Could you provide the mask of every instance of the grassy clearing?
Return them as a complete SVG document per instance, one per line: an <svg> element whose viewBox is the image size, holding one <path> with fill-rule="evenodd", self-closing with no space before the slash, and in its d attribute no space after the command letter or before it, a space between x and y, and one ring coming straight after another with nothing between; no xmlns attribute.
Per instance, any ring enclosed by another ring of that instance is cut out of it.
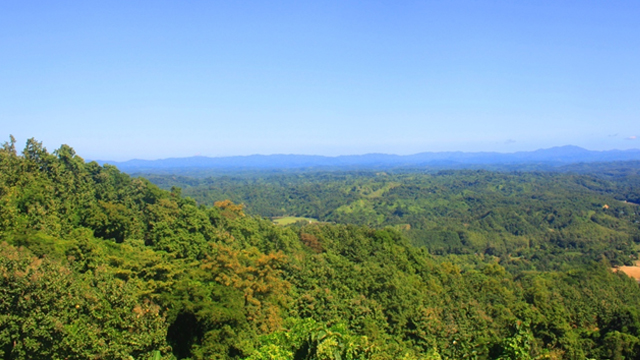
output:
<svg viewBox="0 0 640 360"><path fill-rule="evenodd" d="M272 218L273 222L277 225L287 225L295 223L299 221L306 221L310 223L315 222L317 222L317 219L310 218L304 217L297 217L289 216L291 217L286 217Z"/></svg>

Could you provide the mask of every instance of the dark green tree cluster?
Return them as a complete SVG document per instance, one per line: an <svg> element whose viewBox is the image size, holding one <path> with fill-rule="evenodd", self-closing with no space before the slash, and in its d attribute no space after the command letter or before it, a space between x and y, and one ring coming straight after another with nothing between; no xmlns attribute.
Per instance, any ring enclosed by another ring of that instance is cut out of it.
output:
<svg viewBox="0 0 640 360"><path fill-rule="evenodd" d="M182 196L178 187L166 192L142 178L132 178L113 167L84 162L66 145L51 153L33 138L19 155L12 140L0 149L0 358L7 359L288 359L632 359L640 357L640 287L623 273L614 273L606 256L596 261L569 262L563 270L542 271L514 265L523 260L486 252L438 255L414 244L399 227L319 223L281 227L261 218L247 215L242 205L220 199L208 207ZM611 242L594 239L604 250L618 251L615 235L629 230L629 214L610 215L600 208L556 230L580 225L611 229ZM364 204L409 187L398 182L368 184L371 178L348 190ZM458 190L450 190L451 199L428 208L444 217L457 210ZM443 243L467 239L455 230L426 230L453 232ZM556 215L558 225L573 216L560 211ZM503 224L497 212L494 221L498 234ZM476 226L491 235L491 226L478 222ZM555 189L549 187L546 197L553 203ZM548 243L566 241L565 237L544 239ZM425 189L415 185L419 201ZM624 204L606 209L627 211ZM336 185L327 195L343 188ZM539 249L530 246L534 258ZM525 233L534 240L535 231ZM532 181L524 177L523 187Z"/></svg>

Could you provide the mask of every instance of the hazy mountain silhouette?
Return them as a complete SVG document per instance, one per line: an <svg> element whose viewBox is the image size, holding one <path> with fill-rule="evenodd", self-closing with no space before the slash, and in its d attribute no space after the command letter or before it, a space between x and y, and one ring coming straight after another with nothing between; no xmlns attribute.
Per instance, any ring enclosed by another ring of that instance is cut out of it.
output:
<svg viewBox="0 0 640 360"><path fill-rule="evenodd" d="M559 147L511 153L483 152L427 152L410 155L373 154L338 156L334 157L311 155L261 155L218 157L206 157L200 156L154 160L140 160L136 159L122 162L97 161L102 164L107 163L117 166L120 170L131 173L136 172L162 172L192 170L240 170L324 168L343 169L367 169L409 167L450 168L479 167L483 165L523 165L532 164L556 166L578 163L618 161L640 160L640 149L623 150L593 151L570 145Z"/></svg>

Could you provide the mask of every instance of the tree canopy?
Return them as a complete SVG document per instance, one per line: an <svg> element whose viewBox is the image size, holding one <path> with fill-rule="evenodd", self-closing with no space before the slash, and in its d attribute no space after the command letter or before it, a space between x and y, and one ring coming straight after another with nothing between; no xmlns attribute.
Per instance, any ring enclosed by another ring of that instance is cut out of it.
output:
<svg viewBox="0 0 640 360"><path fill-rule="evenodd" d="M318 210L296 214L316 217L326 222L278 226L254 213L260 201L267 203L271 193L256 186L206 205L183 195L190 189L165 191L143 178L133 178L110 166L84 161L66 144L51 153L33 138L19 155L12 139L0 149L0 359L66 358L161 359L354 359L632 359L640 356L640 288L634 279L610 270L612 262L625 263L635 251L637 209L607 193L606 183L593 193L578 183L586 178L549 175L472 172L396 176L345 174L342 180L301 180L290 187L308 190L290 193L297 207ZM238 198L251 191L257 196L255 204ZM276 193L291 188L266 182Z"/></svg>

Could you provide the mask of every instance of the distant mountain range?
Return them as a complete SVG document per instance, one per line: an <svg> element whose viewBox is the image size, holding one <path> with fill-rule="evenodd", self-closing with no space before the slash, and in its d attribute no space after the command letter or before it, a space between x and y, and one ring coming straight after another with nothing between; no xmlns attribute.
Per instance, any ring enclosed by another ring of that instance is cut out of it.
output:
<svg viewBox="0 0 640 360"><path fill-rule="evenodd" d="M123 162L98 161L101 165L106 163L117 166L120 170L130 173L164 173L209 170L235 171L254 170L329 169L372 169L395 168L435 168L439 169L456 168L480 168L498 165L507 166L539 165L546 166L559 166L578 163L622 161L640 160L640 149L624 150L593 151L570 145L526 152L505 153L489 152L427 152L409 155L372 154L339 156L335 157L308 155L261 155L218 157L206 157L200 156L154 160L140 160L136 159Z"/></svg>

